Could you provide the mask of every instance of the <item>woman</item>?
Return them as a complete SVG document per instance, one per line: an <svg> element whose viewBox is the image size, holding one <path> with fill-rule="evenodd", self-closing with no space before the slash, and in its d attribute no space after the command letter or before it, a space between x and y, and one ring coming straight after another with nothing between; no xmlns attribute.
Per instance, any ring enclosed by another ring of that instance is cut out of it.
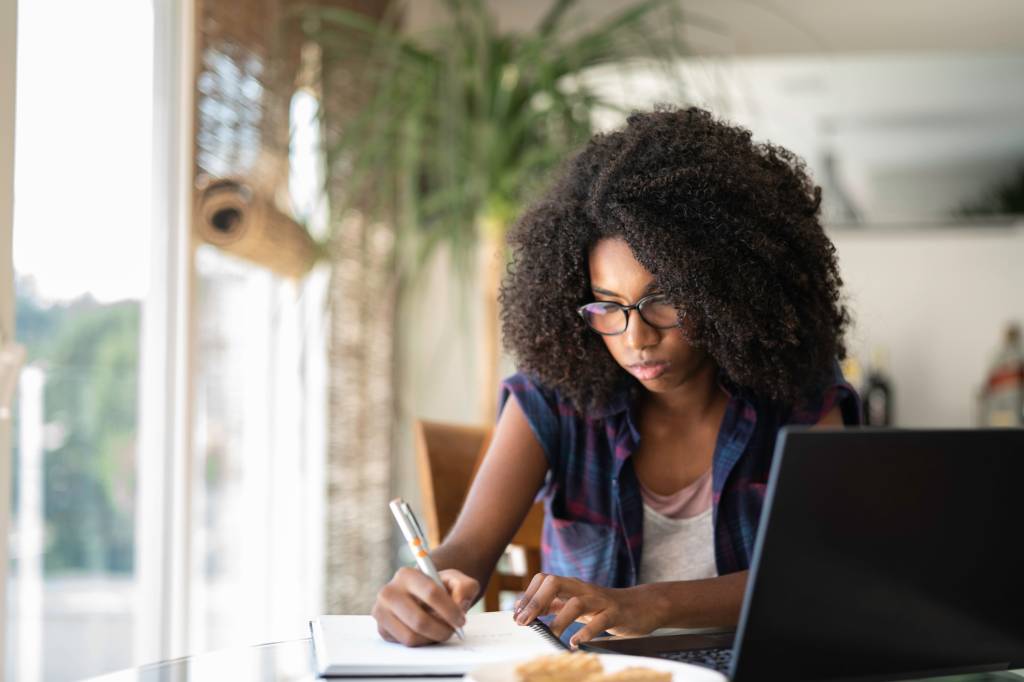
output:
<svg viewBox="0 0 1024 682"><path fill-rule="evenodd" d="M501 293L504 338L521 371L502 382L501 409L492 443L454 529L432 555L447 588L442 589L415 570L402 568L380 592L373 611L382 637L410 645L446 640L463 618L539 491L546 503L542 573L535 576L513 613L519 624L553 613L552 629L560 635L575 619L586 623L570 640L575 645L606 630L616 634L645 634L658 627L736 625L777 432L785 424L840 426L859 422L859 400L838 371L848 314L840 302L841 281L833 247L819 224L820 194L793 153L770 144L752 144L750 132L718 121L700 108L633 114L622 130L593 137L548 194L522 217L509 238L513 259Z"/></svg>

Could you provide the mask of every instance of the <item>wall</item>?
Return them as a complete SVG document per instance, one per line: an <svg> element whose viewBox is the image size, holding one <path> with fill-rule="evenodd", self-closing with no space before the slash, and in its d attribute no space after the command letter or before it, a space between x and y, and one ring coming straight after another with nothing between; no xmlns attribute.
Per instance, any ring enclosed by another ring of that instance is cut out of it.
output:
<svg viewBox="0 0 1024 682"><path fill-rule="evenodd" d="M482 303L478 290L453 274L451 262L444 249L438 251L419 279L411 285L404 299L397 333L396 356L399 366L398 415L396 457L393 468L394 494L403 496L416 509L420 509L411 429L413 419L468 424L479 423L480 389L477 379L481 348L479 327L482 313Z"/></svg>
<svg viewBox="0 0 1024 682"><path fill-rule="evenodd" d="M999 344L1005 324L1011 320L1024 321L1024 223L1014 227L995 227L834 229L829 232L836 246L850 307L856 320L849 338L851 352L867 361L874 346L886 347L894 382L896 419L899 426L971 426L975 424L976 396L989 362Z"/></svg>

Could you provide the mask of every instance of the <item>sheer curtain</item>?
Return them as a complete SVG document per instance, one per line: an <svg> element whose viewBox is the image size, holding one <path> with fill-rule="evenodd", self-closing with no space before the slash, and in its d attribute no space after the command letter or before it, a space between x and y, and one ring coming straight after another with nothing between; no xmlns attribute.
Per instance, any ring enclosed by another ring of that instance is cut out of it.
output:
<svg viewBox="0 0 1024 682"><path fill-rule="evenodd" d="M308 636L307 620L323 610L323 505L326 402L325 319L326 273L320 268L298 282L280 278L265 269L202 244L194 252L193 338L191 432L191 489L187 651L194 651ZM281 4L275 0L203 0L197 4L195 177L238 177L291 195L288 202L313 231L325 229L319 158L309 150L318 146L315 96L295 97L299 47L279 41Z"/></svg>
<svg viewBox="0 0 1024 682"><path fill-rule="evenodd" d="M315 522L323 542L318 573L324 599L318 609L339 612L367 612L380 581L391 571L391 525L386 506L390 497L394 424L394 232L391 227L333 213L322 203L316 214L321 226L333 221L328 279L307 282L327 308L316 308L331 320L327 329L314 325L327 359L319 376L305 375L307 382L325 381L327 415L323 419L323 505ZM363 0L320 0L311 4L296 0L203 0L198 9L196 109L196 175L243 177L265 190L278 190L302 173L294 152L290 169L284 166L285 149L306 133L310 149L331 148L332 134L343 127L367 84L359 81L357 64L342 73L320 74L319 52L304 41L297 20L284 21L290 9L310 4L356 10L373 19L382 16L389 3ZM199 337L199 356L216 359L198 369L206 377L196 389L209 419L199 419L193 427L204 436L208 493L201 504L210 510L233 499L264 499L267 484L258 473L232 481L230 472L243 461L267 473L281 453L268 451L295 401L285 401L280 409L254 402L253 393L280 390L275 373L261 379L267 360L282 352L281 345L264 346L265 330L287 316L285 295L275 282L247 274L247 267L225 256L200 253L197 297L202 328L214 335ZM242 559L253 585L266 580L245 556L261 557L275 551L273 543L240 531L241 517L207 539L226 548L218 554L230 562ZM345 177L316 175L319 189L325 187L331 200L345 195ZM304 117L296 107L322 107L325 140L309 138L320 129L318 120ZM306 165L318 172L330 161L309 153ZM206 570L241 576L243 569L211 564ZM212 585L205 595L209 605L219 599ZM235 590L241 582L228 577L225 589ZM308 329L312 320L298 318L295 324ZM226 447L242 454L234 456L220 451Z"/></svg>

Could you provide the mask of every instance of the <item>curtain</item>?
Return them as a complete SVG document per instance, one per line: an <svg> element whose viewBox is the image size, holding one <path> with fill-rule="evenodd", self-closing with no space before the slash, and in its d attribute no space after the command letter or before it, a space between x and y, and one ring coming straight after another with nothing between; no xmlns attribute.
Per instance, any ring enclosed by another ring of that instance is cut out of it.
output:
<svg viewBox="0 0 1024 682"><path fill-rule="evenodd" d="M394 339L396 288L393 273L395 231L391 226L332 211L329 262L328 404L324 536L324 609L337 613L367 612L381 583L389 577L391 566L391 522L387 507L391 494L394 422ZM360 81L356 62L311 76L299 22L288 17L289 10L300 5L332 6L357 11L376 20L385 15L387 1L319 0L313 3L290 0L200 0L197 90L196 137L197 178L238 175L255 179L261 188L273 193L287 187L288 107L297 79L319 91L328 172L327 193L330 206L342 206L345 194L343 164L329 155L333 139L362 101L369 84Z"/></svg>
<svg viewBox="0 0 1024 682"><path fill-rule="evenodd" d="M378 588L390 577L392 521L387 507L392 488L395 411L395 386L394 338L397 291L394 274L395 231L391 224L371 222L351 211L347 216L331 215L334 235L331 246L332 278L330 287L329 400L326 543L326 601L329 612L368 613ZM358 63L348 62L322 74L324 131L327 150L349 117L365 102L370 83L360 81ZM344 160L328 157L328 195L333 208L345 204ZM380 21L389 7L386 1L347 1L332 3Z"/></svg>

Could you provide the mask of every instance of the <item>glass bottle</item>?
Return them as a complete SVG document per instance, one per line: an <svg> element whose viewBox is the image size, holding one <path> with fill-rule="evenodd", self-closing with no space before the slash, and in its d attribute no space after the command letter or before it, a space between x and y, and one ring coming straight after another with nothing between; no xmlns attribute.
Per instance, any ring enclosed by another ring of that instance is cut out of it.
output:
<svg viewBox="0 0 1024 682"><path fill-rule="evenodd" d="M1010 323L1005 330L1003 343L992 359L982 392L981 426L1008 427L1024 425L1024 347L1022 343L1020 325Z"/></svg>
<svg viewBox="0 0 1024 682"><path fill-rule="evenodd" d="M865 424L869 426L887 427L894 425L893 392L892 382L888 369L888 359L884 348L878 346L872 354L872 360L863 389L862 397L864 412Z"/></svg>

